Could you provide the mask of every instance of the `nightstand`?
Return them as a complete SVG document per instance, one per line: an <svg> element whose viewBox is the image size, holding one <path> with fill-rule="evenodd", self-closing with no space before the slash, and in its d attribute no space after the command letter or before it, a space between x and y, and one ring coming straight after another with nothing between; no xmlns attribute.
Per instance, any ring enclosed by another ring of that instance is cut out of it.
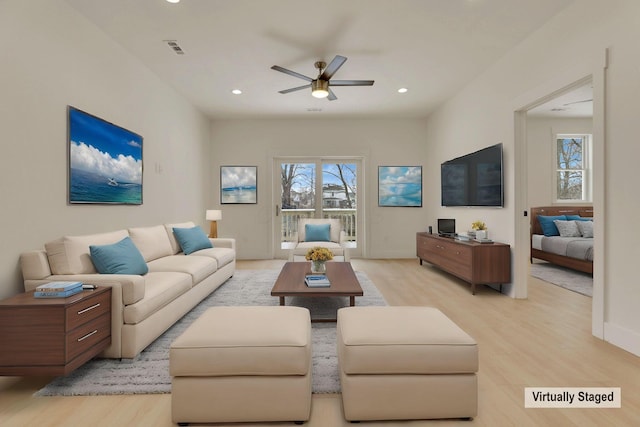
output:
<svg viewBox="0 0 640 427"><path fill-rule="evenodd" d="M95 290L85 290L75 295L65 298L35 298L32 291L16 295L0 302L0 375L9 376L49 375L59 376L68 374L88 361L110 345L111 341L111 287L99 287Z"/></svg>

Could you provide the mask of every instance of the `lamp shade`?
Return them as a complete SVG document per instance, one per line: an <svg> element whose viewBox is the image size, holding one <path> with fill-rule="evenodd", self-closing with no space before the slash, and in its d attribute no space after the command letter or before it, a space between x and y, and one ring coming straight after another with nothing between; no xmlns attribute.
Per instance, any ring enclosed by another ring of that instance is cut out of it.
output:
<svg viewBox="0 0 640 427"><path fill-rule="evenodd" d="M206 220L213 221L221 220L222 218L222 214L221 210L207 210L206 213Z"/></svg>

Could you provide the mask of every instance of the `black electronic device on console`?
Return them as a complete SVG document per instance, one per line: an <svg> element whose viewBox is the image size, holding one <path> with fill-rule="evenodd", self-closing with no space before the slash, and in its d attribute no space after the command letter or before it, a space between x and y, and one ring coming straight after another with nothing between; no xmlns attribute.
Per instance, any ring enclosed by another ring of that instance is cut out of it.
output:
<svg viewBox="0 0 640 427"><path fill-rule="evenodd" d="M449 237L453 238L456 237L455 226L455 219L438 219L438 235L444 237Z"/></svg>

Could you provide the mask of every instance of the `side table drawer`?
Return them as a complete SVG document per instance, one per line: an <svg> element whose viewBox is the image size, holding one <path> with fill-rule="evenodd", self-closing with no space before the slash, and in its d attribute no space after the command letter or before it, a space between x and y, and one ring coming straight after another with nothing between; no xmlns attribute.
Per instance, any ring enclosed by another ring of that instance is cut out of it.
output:
<svg viewBox="0 0 640 427"><path fill-rule="evenodd" d="M67 362L73 359L110 336L111 332L110 330L111 324L109 315L105 313L98 318L91 321L67 334L66 339L66 347L67 351L66 358Z"/></svg>
<svg viewBox="0 0 640 427"><path fill-rule="evenodd" d="M66 328L68 332L80 326L109 312L110 312L111 298L110 292L105 292L83 299L77 303L73 304L66 308L65 312L66 320Z"/></svg>

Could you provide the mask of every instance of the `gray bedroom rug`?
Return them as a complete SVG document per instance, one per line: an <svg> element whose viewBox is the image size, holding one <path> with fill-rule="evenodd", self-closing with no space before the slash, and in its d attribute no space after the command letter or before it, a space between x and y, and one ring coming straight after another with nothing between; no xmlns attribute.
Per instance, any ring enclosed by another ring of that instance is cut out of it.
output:
<svg viewBox="0 0 640 427"><path fill-rule="evenodd" d="M532 263L530 274L535 277L547 282L561 287L587 296L592 297L593 293L593 279L591 275L578 271L548 263Z"/></svg>
<svg viewBox="0 0 640 427"><path fill-rule="evenodd" d="M269 294L280 270L236 270L234 276L188 313L148 347L134 361L122 361L115 359L94 359L66 377L58 377L34 395L39 396L56 396L171 393L171 378L169 374L169 345L178 336L209 307L220 306L254 305L263 306L280 304L278 298ZM313 393L336 393L340 391L339 375L337 366L336 337L335 323L312 323L313 364ZM312 317L335 317L336 308L349 305L349 298L296 298L286 297L286 304L310 308ZM371 280L363 272L355 272L363 289L364 296L356 298L356 306L379 305L388 305Z"/></svg>

